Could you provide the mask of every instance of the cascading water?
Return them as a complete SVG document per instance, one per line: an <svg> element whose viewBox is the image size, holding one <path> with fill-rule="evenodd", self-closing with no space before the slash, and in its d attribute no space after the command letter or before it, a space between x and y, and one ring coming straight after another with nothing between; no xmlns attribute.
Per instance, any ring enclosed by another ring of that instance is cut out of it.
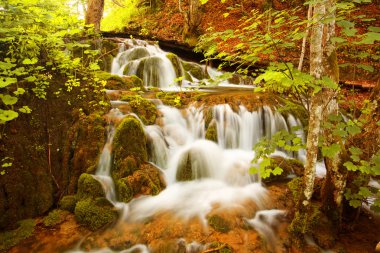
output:
<svg viewBox="0 0 380 253"><path fill-rule="evenodd" d="M123 47L128 46L127 50L119 52L112 65L111 73L119 75L136 75L142 79L144 86L151 87L167 88L174 83L174 81L177 77L172 63L166 56L167 53L163 51L156 45L141 41L138 41L137 45L132 43L137 41L135 40L126 40L126 44L122 43Z"/></svg>
<svg viewBox="0 0 380 253"><path fill-rule="evenodd" d="M94 177L101 182L107 194L107 198L122 212L119 224L141 222L160 214L167 212L183 221L189 221L196 218L206 227L208 223L207 218L211 212L227 210L231 208L244 208L246 203L250 203L258 213L255 218L250 214L246 214L245 220L259 232L270 237L274 236L271 228L276 225L276 217L281 216L284 212L265 210L268 199L267 191L260 182L259 176L248 174L254 154L252 148L260 138L266 136L270 138L276 131L287 130L300 123L292 116L284 117L267 106L263 106L256 111L249 112L244 106L240 106L238 112L234 112L228 104L220 104L209 108L190 106L182 111L173 107L158 105L161 117L158 125L143 126L148 140L149 161L163 170L167 188L156 196L141 196L128 203L117 202L114 184L111 177L112 157L112 142L114 134L114 129L111 122L107 142L100 157L98 169ZM112 72L122 75L123 73L138 74L139 65L147 62L145 58L155 55L159 57L163 53L157 46L153 46L146 43L138 42L136 47L121 51L114 61ZM212 122L216 123L217 143L206 139L205 110L212 110ZM161 69L155 71L167 76L156 84L160 87L167 87L173 73L166 75L167 68L157 64ZM124 116L116 109L112 109L109 118L119 120ZM149 252L149 246L142 246L137 244L132 248L124 252L130 252L134 249L140 249L140 252ZM153 79L144 70L144 84L151 84ZM198 243L193 242L185 247L203 248ZM116 252L107 248L96 252ZM301 137L303 132L296 132ZM287 156L283 153L276 152L280 155ZM119 106L114 101L113 106ZM78 250L70 252L83 252Z"/></svg>

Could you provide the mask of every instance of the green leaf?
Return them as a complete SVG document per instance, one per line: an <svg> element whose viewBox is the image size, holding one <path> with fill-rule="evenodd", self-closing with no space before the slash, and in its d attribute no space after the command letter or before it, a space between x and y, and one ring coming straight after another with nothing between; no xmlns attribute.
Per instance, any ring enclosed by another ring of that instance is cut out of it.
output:
<svg viewBox="0 0 380 253"><path fill-rule="evenodd" d="M27 106L22 106L24 107L17 109L21 112L27 114L31 113L33 111Z"/></svg>
<svg viewBox="0 0 380 253"><path fill-rule="evenodd" d="M351 135L355 135L361 133L361 128L355 125L351 125L353 126L347 126L346 128L347 132Z"/></svg>
<svg viewBox="0 0 380 253"><path fill-rule="evenodd" d="M356 171L358 170L358 166L353 164L351 161L348 161L343 164L347 169L347 170L352 171Z"/></svg>
<svg viewBox="0 0 380 253"><path fill-rule="evenodd" d="M249 169L249 173L252 174L257 174L259 172L258 168L254 167L252 167Z"/></svg>
<svg viewBox="0 0 380 253"><path fill-rule="evenodd" d="M0 110L0 120L5 122L10 121L18 117L18 113L12 110Z"/></svg>
<svg viewBox="0 0 380 253"><path fill-rule="evenodd" d="M355 65L359 68L360 68L369 72L374 72L374 67L370 65L360 64Z"/></svg>
<svg viewBox="0 0 380 253"><path fill-rule="evenodd" d="M36 58L28 59L30 58L25 58L22 62L22 64L27 65L32 65L38 62L38 59Z"/></svg>
<svg viewBox="0 0 380 253"><path fill-rule="evenodd" d="M17 90L13 92L16 96L21 95L25 93L25 90L22 88L17 88Z"/></svg>
<svg viewBox="0 0 380 253"><path fill-rule="evenodd" d="M271 159L269 158L263 158L262 162L260 164L260 168L264 169L269 166L271 165Z"/></svg>
<svg viewBox="0 0 380 253"><path fill-rule="evenodd" d="M326 146L322 147L322 152L323 156L330 157L328 158L333 158L341 149L340 145L335 143L330 146Z"/></svg>
<svg viewBox="0 0 380 253"><path fill-rule="evenodd" d="M1 176L5 175L6 171L5 173L5 170L1 170L3 171L0 171L0 175L3 175Z"/></svg>
<svg viewBox="0 0 380 253"><path fill-rule="evenodd" d="M89 67L91 68L89 69L96 71L96 70L100 70L100 66L96 63L91 63Z"/></svg>
<svg viewBox="0 0 380 253"><path fill-rule="evenodd" d="M13 105L17 103L18 99L19 98L8 95L2 95L1 98L4 104L7 105Z"/></svg>
<svg viewBox="0 0 380 253"><path fill-rule="evenodd" d="M17 83L17 79L16 78L4 77L0 77L0 88L3 88L10 85L14 83Z"/></svg>
<svg viewBox="0 0 380 253"><path fill-rule="evenodd" d="M354 147L350 147L349 150L352 155L359 155L363 154L363 152L360 148Z"/></svg>
<svg viewBox="0 0 380 253"><path fill-rule="evenodd" d="M372 195L372 194L368 188L366 187L360 187L359 194L364 198L366 198Z"/></svg>
<svg viewBox="0 0 380 253"><path fill-rule="evenodd" d="M4 168L10 167L14 164L10 162L8 163L3 163L2 166Z"/></svg>
<svg viewBox="0 0 380 253"><path fill-rule="evenodd" d="M362 201L355 199L349 201L350 206L355 207L353 208L357 208L361 206L362 205Z"/></svg>
<svg viewBox="0 0 380 253"><path fill-rule="evenodd" d="M272 174L273 172L273 175L281 175L283 171L283 169L277 166L274 170L273 168Z"/></svg>
<svg viewBox="0 0 380 253"><path fill-rule="evenodd" d="M34 76L29 76L23 79L27 81L30 82L34 82L38 79Z"/></svg>

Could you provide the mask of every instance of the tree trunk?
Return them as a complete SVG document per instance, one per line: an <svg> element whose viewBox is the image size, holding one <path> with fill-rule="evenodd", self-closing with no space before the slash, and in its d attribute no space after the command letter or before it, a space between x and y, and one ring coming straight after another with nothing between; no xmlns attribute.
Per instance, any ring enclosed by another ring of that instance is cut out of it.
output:
<svg viewBox="0 0 380 253"><path fill-rule="evenodd" d="M93 24L96 31L100 31L100 23L103 15L104 5L104 0L88 0L87 11L85 17L85 24L88 25Z"/></svg>
<svg viewBox="0 0 380 253"><path fill-rule="evenodd" d="M184 40L187 38L196 36L198 28L201 22L201 13L200 9L201 5L200 0L189 0L188 4L188 8L187 10L182 8L182 0L179 0L179 10L182 15L183 15L184 19L184 26L182 35Z"/></svg>
<svg viewBox="0 0 380 253"><path fill-rule="evenodd" d="M320 124L322 120L323 110L323 95L321 90L320 92L312 97L310 108L309 125L307 138L305 171L304 174L304 195L305 199L302 203L306 206L308 205L312 196L314 189L315 170L318 151L318 147L320 128ZM313 21L314 25L311 32L310 45L310 74L319 80L322 76L323 70L322 64L323 52L322 42L323 36L323 24L318 20L324 15L325 9L324 5L321 2L314 5Z"/></svg>
<svg viewBox="0 0 380 253"><path fill-rule="evenodd" d="M321 192L322 198L323 209L327 216L334 219L334 223L339 227L340 227L342 212L342 203L344 191L346 183L347 174L342 166L341 151L333 157L325 159L326 168L327 172ZM326 17L331 21L326 24L325 34L324 63L323 62L325 76L326 75L331 78L335 83L339 83L339 71L335 47L335 43L331 40L335 35L335 10L333 9L336 3L336 0L328 0L326 3L326 8L330 11ZM338 104L335 98L335 90L328 89L323 93L327 94L324 96L328 103L326 106L326 117L332 114L338 114L339 112ZM325 140L323 145L328 146L339 141L332 135L332 134L330 129L324 129L323 133Z"/></svg>

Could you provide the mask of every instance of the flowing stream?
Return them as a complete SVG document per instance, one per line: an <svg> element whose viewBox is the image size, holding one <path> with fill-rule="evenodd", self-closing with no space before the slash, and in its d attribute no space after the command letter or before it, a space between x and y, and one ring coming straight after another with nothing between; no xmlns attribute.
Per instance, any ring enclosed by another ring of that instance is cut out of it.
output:
<svg viewBox="0 0 380 253"><path fill-rule="evenodd" d="M250 112L241 104L237 113L227 104L212 105L212 117L211 122L216 125L217 135L217 143L206 139L205 107L201 106L190 106L183 110L161 104L157 107L160 112L160 125L145 125L144 129L149 141L149 161L160 169L164 176L167 186L162 192L155 196L142 196L134 199L128 203L119 203L116 198L114 182L111 177L112 157L112 142L115 130L113 124L125 116L115 107L109 114L110 122L108 138L100 158L95 178L101 182L108 198L121 212L119 224L124 224L144 221L160 213L169 212L185 222L197 218L206 229L208 223L207 216L215 209L224 210L230 208L243 207L247 201L254 204L257 211L255 215L243 217L247 224L252 227L264 238L273 243L276 243L276 235L273 229L280 223L281 218L285 213L279 209L267 210L268 192L261 182L259 175L249 173L251 162L255 155L251 148L264 136L269 138L276 132L280 130L288 130L301 122L291 115L286 117L267 106L260 107L258 110ZM120 75L137 75L142 78L145 86L153 86L163 88L168 88L178 76L172 61L166 57L167 53L155 46L143 41L128 40L120 49L118 56L113 60L112 73ZM117 251L106 248L90 252L150 252L149 245L142 245L138 244L127 250ZM187 252L201 252L192 249L202 249L202 245L195 242L185 244ZM181 172L191 166L191 180L181 181ZM304 155L302 151L296 154L286 154L280 151L276 151L276 155L287 157L291 155L302 159ZM69 252L85 252L78 248ZM303 138L303 132L299 130L298 135ZM114 102L110 103L116 107L120 104Z"/></svg>

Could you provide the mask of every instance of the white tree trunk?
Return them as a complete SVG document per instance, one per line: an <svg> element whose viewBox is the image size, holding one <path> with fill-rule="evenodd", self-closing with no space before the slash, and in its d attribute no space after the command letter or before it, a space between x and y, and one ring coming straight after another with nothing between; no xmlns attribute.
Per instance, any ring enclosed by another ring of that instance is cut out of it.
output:
<svg viewBox="0 0 380 253"><path fill-rule="evenodd" d="M305 199L303 202L304 206L308 205L313 193L314 189L315 170L318 152L318 146L320 130L320 124L323 117L323 97L321 91L313 96L310 107L309 126L308 131L306 151L307 152L306 159L304 177L304 195ZM319 21L325 12L325 7L323 3L316 3L313 9L313 24L310 41L310 74L314 76L317 80L322 77L323 71L322 63L323 57L323 23Z"/></svg>

